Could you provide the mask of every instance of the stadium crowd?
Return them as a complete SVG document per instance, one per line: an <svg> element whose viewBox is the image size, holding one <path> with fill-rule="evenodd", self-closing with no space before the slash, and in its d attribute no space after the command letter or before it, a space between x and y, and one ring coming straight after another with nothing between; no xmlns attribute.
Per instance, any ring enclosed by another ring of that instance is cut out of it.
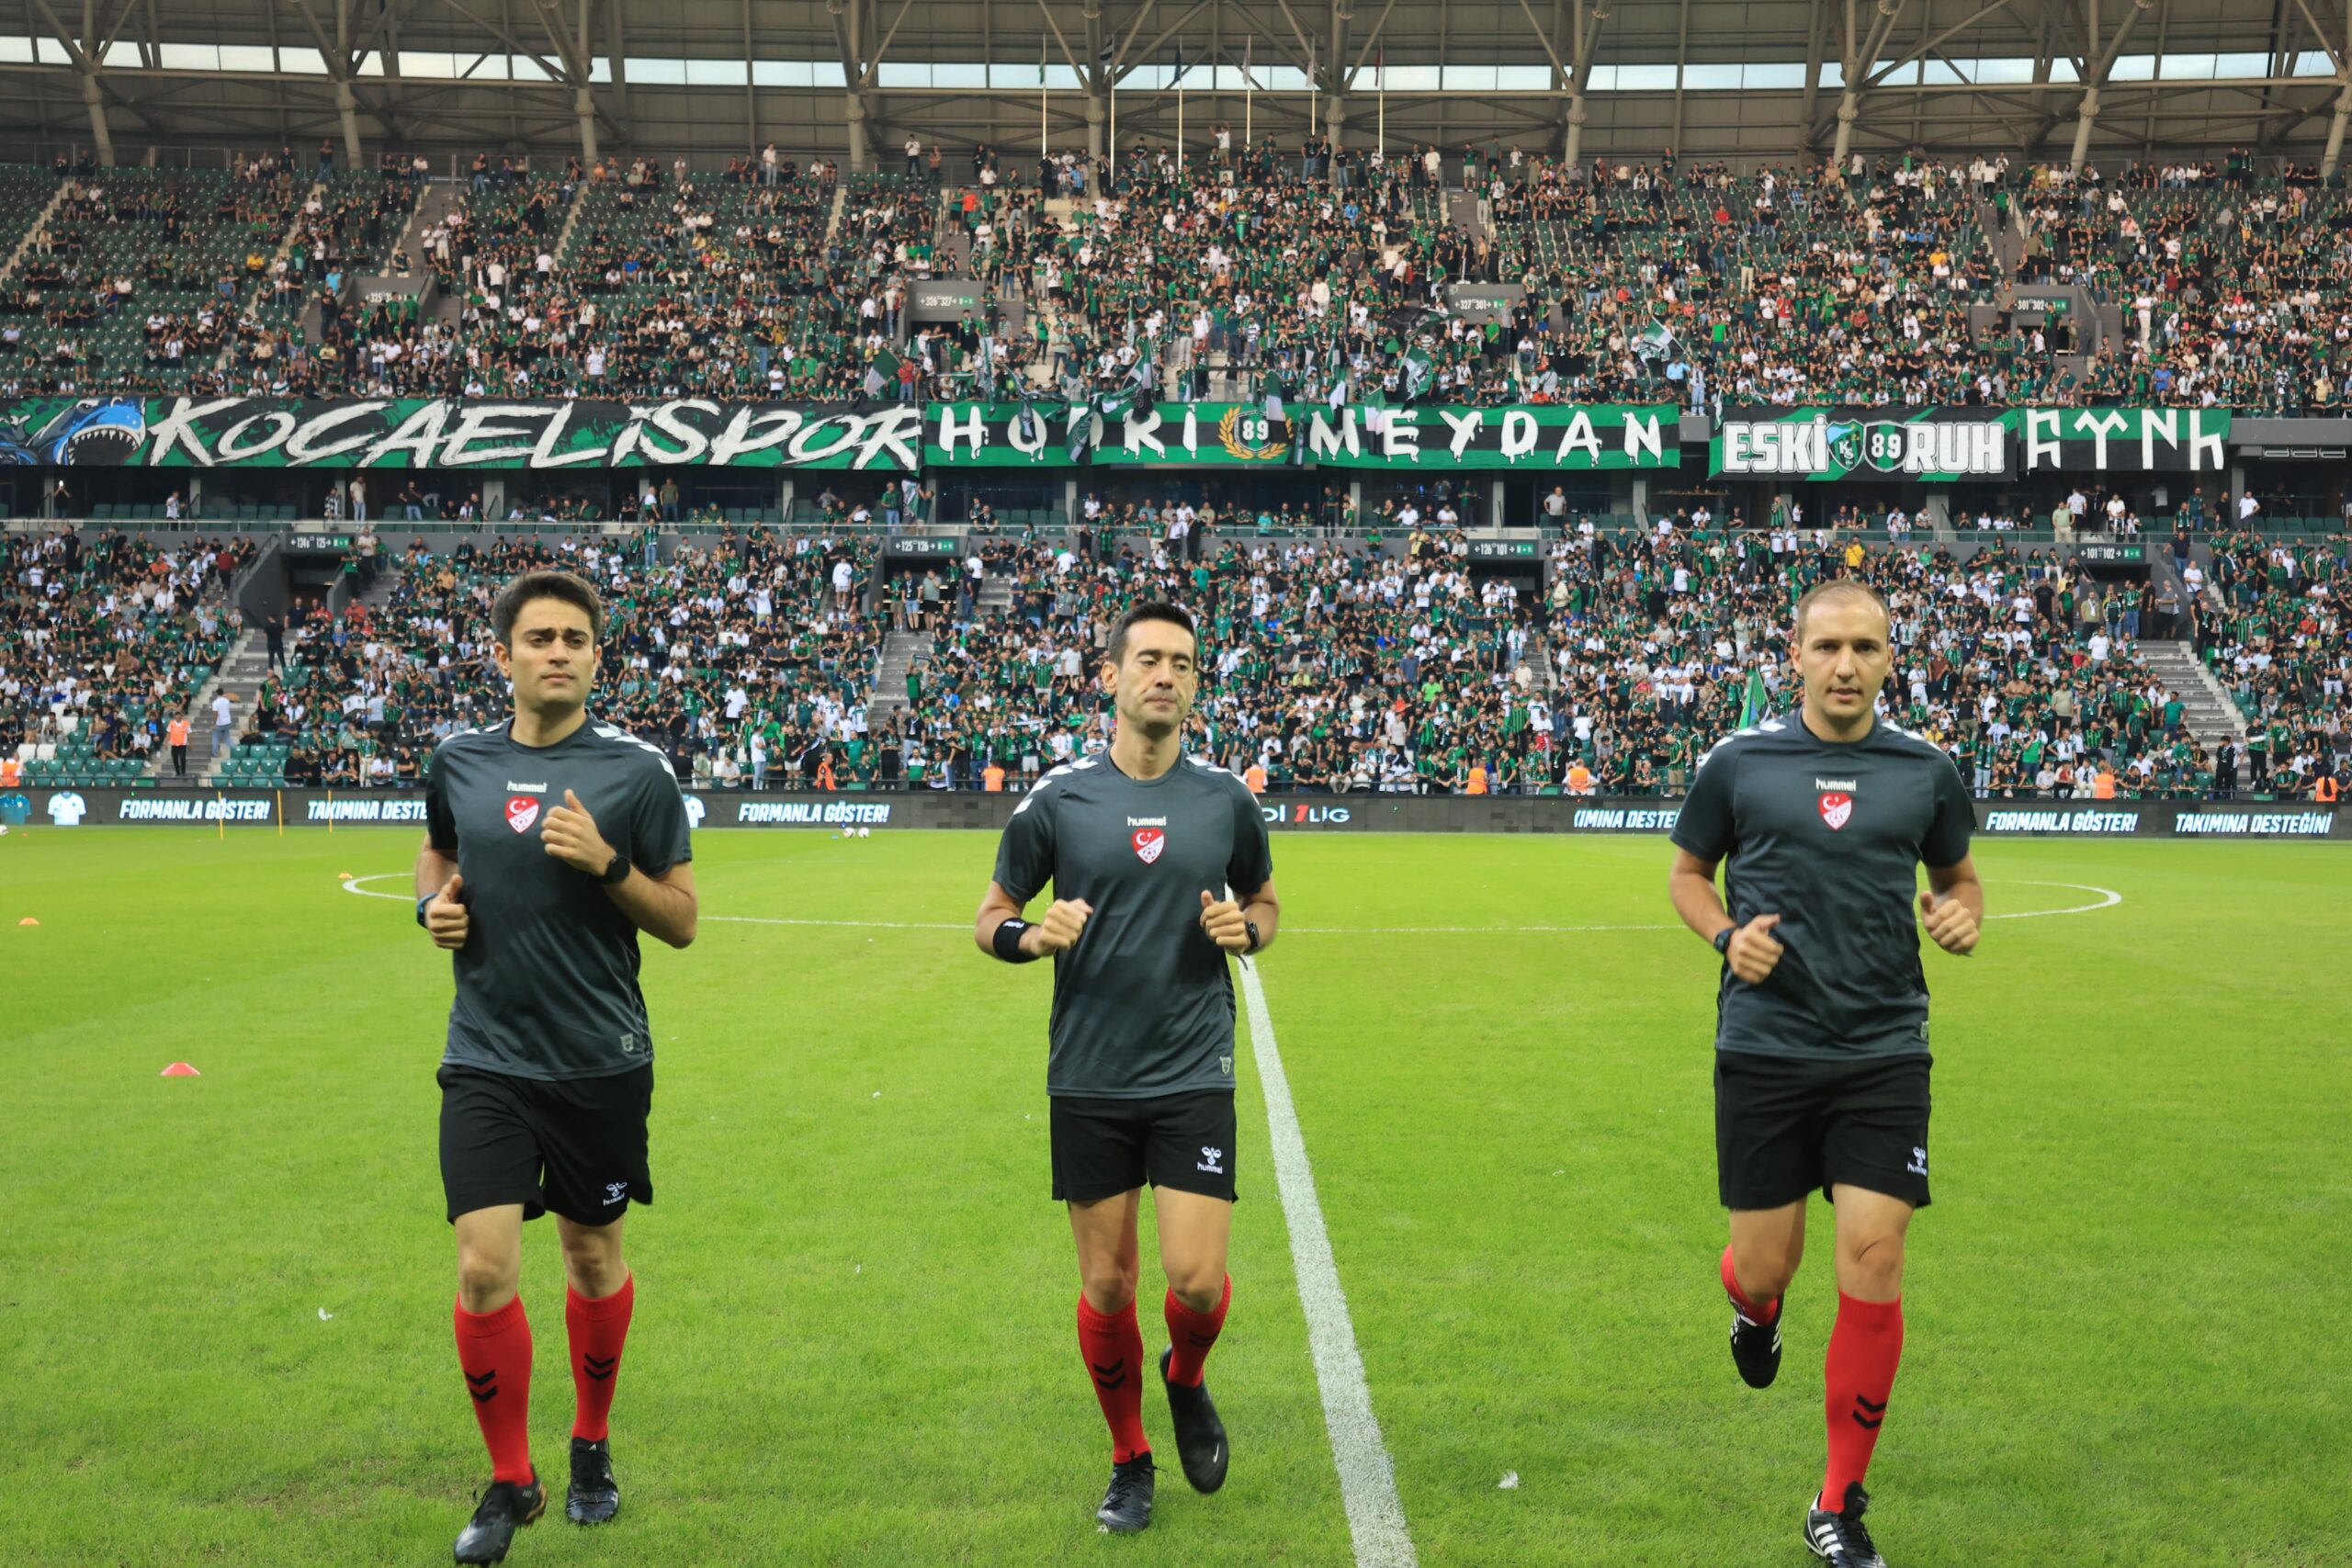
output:
<svg viewBox="0 0 2352 1568"><path fill-rule="evenodd" d="M2215 541L2211 581L2199 585L2210 607L2198 620L2194 637L2199 655L2239 707L2247 733L2222 762L2222 787L2245 787L2290 798L2336 799L2347 782L2343 773L2352 752L2352 713L2345 696L2352 671L2352 627L2345 607L2352 591L2352 566L2343 553L2312 544L2264 539L2251 533L2235 533Z"/></svg>
<svg viewBox="0 0 2352 1568"><path fill-rule="evenodd" d="M1198 743L1211 758L1270 789L1680 794L1699 750L1756 713L1783 705L1787 611L1807 585L1831 575L1864 576L1888 596L1903 656L1885 696L1889 717L1945 747L1982 795L2196 795L2212 787L2213 761L2185 727L2180 699L2152 674L2123 626L2142 613L2041 551L1990 547L1961 563L1938 547L1867 547L1850 536L1790 530L1573 535L1555 550L1552 585L1540 603L1505 580L1473 581L1459 536L1417 530L1402 558L1330 543L1214 540L1191 562L1158 545L1089 562L1071 546L1012 545L989 570L1011 579L1010 604L994 615L955 623L910 675L903 738L910 776L962 785L993 763L1012 785L1107 739L1107 718L1091 676L1111 620L1129 602L1165 595L1198 609L1207 650Z"/></svg>
<svg viewBox="0 0 2352 1568"><path fill-rule="evenodd" d="M208 537L168 547L137 535L112 532L87 543L72 532L10 534L0 550L7 570L0 589L0 757L22 761L29 782L40 782L51 764L71 774L122 773L162 754L173 722L188 723L190 704L244 626L244 615L229 599L230 585L258 552L251 536Z"/></svg>
<svg viewBox="0 0 2352 1568"><path fill-rule="evenodd" d="M1839 524L1729 530L1686 519L1638 533L1571 526L1551 547L1548 584L1471 573L1461 530L1416 516L1394 555L1367 541L1268 535L1246 511L1200 510L1175 538L1088 527L1065 539L986 537L967 558L877 581L876 545L862 536L725 529L665 545L662 534L502 538L436 552L420 538L385 562L397 575L384 603L314 613L254 698L248 743L279 765L259 781L356 788L416 784L434 743L503 711L487 615L498 584L529 567L562 566L596 582L610 607L597 712L666 750L684 782L725 787L1023 787L1057 763L1107 744L1111 716L1093 676L1112 620L1132 602L1168 596L1200 615L1206 661L1193 746L1263 789L1678 795L1709 740L1787 701L1785 626L1796 596L1829 575L1865 577L1889 599L1899 656L1883 701L1888 718L1944 746L1984 796L2189 796L2241 789L2329 798L2347 782L2345 685L2352 660L2341 607L2352 573L2337 548L2233 533L2216 540L2211 573L2191 563L2185 605L2151 585L2102 586L2053 549L1993 537L1963 561L1936 544L1869 545ZM254 552L250 538L166 550L119 533L86 547L56 532L10 545L0 754L59 745L74 756L149 761L244 624L222 591ZM2246 716L2247 739L2209 754L2138 649L2142 633L2186 635ZM876 689L885 637L893 628L920 635L900 691Z"/></svg>
<svg viewBox="0 0 2352 1568"><path fill-rule="evenodd" d="M1500 143L1381 153L1311 139L1293 155L1216 130L1205 156L1138 144L1117 171L1059 153L1030 169L983 146L950 181L937 149L910 156L906 174L852 174L763 150L713 171L646 158L544 169L480 156L446 219L412 231L421 171L396 155L373 173L305 167L288 149L215 171L75 168L8 174L27 188L26 255L0 296L0 369L11 392L228 390L293 395L763 395L826 400L975 395L1227 397L1245 401L1989 402L2206 404L2274 412L2338 412L2352 326L2344 298L2352 222L2340 195L2295 164L2128 163L2114 170L1905 155L1807 169L1602 158L1575 164ZM933 275L977 280L978 309L915 334L907 306L911 286ZM2018 285L2080 284L2121 326L2010 311ZM430 273L439 296L361 299L353 279L373 268ZM1455 283L1501 287L1492 308L1446 308ZM65 199L43 220L40 180L65 181Z"/></svg>
<svg viewBox="0 0 2352 1568"><path fill-rule="evenodd" d="M283 779L291 784L357 788L417 784L434 744L456 731L493 722L507 710L504 685L492 657L490 607L499 587L514 574L539 567L574 570L596 585L608 606L595 709L599 716L666 750L687 776L753 719L752 693L775 724L831 725L864 705L886 627L862 603L874 563L871 541L727 531L705 546L688 542L665 560L652 534L633 540L503 538L486 549L467 543L436 555L419 539L389 563L399 574L385 603L331 618L322 605L306 629L299 659L260 689L252 734L284 751Z"/></svg>

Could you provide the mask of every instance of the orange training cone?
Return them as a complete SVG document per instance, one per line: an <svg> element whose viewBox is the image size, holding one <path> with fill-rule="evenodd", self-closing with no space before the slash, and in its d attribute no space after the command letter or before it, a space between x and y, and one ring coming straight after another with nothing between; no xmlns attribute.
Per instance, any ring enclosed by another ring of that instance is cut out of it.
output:
<svg viewBox="0 0 2352 1568"><path fill-rule="evenodd" d="M38 927L40 923L36 918L25 917L18 922L20 927Z"/></svg>
<svg viewBox="0 0 2352 1568"><path fill-rule="evenodd" d="M171 1077L198 1077L201 1074L189 1064L183 1062L176 1062L164 1068L159 1076Z"/></svg>
<svg viewBox="0 0 2352 1568"><path fill-rule="evenodd" d="M354 874L347 872L338 873L338 880L347 882L356 880Z"/></svg>

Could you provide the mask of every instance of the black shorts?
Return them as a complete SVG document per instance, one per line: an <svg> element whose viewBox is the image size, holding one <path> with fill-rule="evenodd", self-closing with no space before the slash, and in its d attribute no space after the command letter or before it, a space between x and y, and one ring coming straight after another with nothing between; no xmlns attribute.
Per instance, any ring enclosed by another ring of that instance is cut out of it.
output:
<svg viewBox="0 0 2352 1568"><path fill-rule="evenodd" d="M1718 1050L1714 1075L1720 1197L1724 1207L1739 1211L1781 1208L1840 1182L1894 1197L1920 1209L1928 1205L1928 1157L1931 1057L1925 1054L1824 1061Z"/></svg>
<svg viewBox="0 0 2352 1568"><path fill-rule="evenodd" d="M1232 1090L1196 1091L1148 1099L1051 1096L1050 1130L1054 1200L1088 1203L1140 1188L1144 1184L1234 1201L1237 1122Z"/></svg>
<svg viewBox="0 0 2352 1568"><path fill-rule="evenodd" d="M620 1218L630 1203L654 1201L648 1163L648 1122L652 1087L651 1064L615 1076L557 1081L531 1079L444 1063L436 1077L443 1092L439 1128L440 1160L448 1219L480 1209L520 1202L526 1221L550 1211L585 1225L604 1225Z"/></svg>

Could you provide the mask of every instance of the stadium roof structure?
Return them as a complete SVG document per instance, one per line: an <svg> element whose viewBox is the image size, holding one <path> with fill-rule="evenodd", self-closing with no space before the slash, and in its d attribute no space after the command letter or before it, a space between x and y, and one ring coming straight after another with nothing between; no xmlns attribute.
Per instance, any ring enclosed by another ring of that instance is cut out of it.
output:
<svg viewBox="0 0 2352 1568"><path fill-rule="evenodd" d="M87 147L103 162L220 166L230 150L330 141L353 163L389 148L434 156L648 154L705 163L775 141L787 154L889 167L910 135L957 157L980 141L1025 159L1040 146L1082 150L1184 139L1197 151L1219 121L1292 148L1313 130L1358 144L1485 141L1633 160L1658 155L1797 163L1852 152L1997 152L2037 160L2210 155L2229 145L2335 165L2352 108L2352 0L27 0L0 39L0 158L41 162Z"/></svg>

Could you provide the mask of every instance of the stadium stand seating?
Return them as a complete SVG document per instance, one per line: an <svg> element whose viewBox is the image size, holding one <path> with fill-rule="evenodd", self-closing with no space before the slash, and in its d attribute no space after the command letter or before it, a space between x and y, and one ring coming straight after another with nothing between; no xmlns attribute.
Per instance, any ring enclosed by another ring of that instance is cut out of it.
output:
<svg viewBox="0 0 2352 1568"><path fill-rule="evenodd" d="M423 182L254 159L227 170L0 171L31 245L0 291L0 354L20 389L178 390L193 385L292 392L782 394L821 400L899 395L902 379L936 397L1032 386L1080 393L1123 389L1148 361L1164 395L1352 399L2223 404L2246 412L2340 412L2344 254L2352 229L2343 197L2295 166L2227 178L2200 164L2135 164L2075 183L2061 166L1883 159L1856 179L1784 169L1555 160L1472 149L1430 182L1406 156L1302 176L1297 160L1262 154L1179 168L1166 151L1132 159L1114 193L1071 158L1035 171L994 160L955 182L785 162L774 186L740 157L722 173L640 161L557 172L480 161L456 215L409 237L444 298L373 306L343 298L307 331L305 315L359 270L390 265ZM2078 286L2106 316L2061 328L2003 323L1998 310L2019 285ZM927 276L979 282L978 315L913 339L904 290ZM1428 310L1464 281L1519 290L1492 320Z"/></svg>

